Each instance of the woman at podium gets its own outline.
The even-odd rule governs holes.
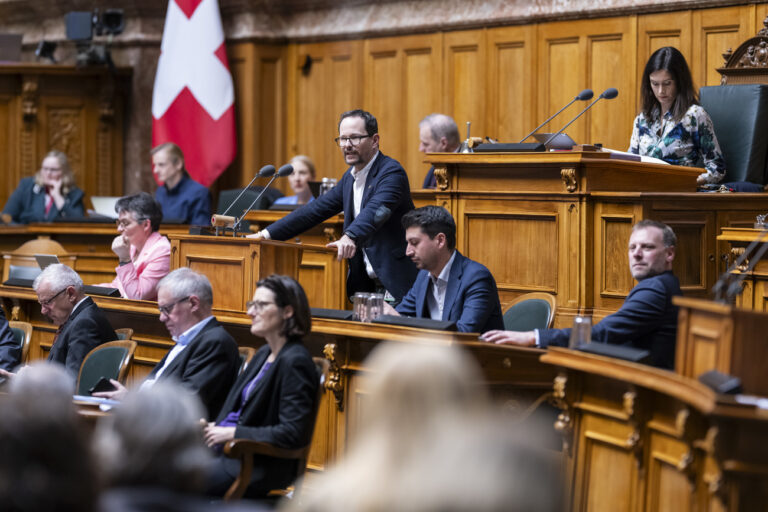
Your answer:
[[[289,162],[293,167],[293,172],[289,177],[289,184],[295,195],[282,197],[276,199],[273,205],[302,205],[310,202],[315,199],[309,186],[309,182],[315,180],[316,173],[314,164],[309,157],[302,155],[296,155]]]
[[[16,223],[25,224],[33,222],[46,222],[64,218],[78,218],[84,216],[83,197],[85,193],[75,185],[75,177],[69,165],[67,156],[60,151],[52,150],[43,159],[41,167],[33,177],[22,178],[17,188],[11,195],[3,209],[4,220]]]
[[[697,184],[719,183],[725,174],[725,164],[710,117],[699,104],[689,68],[683,55],[674,47],[663,47],[652,54],[645,67],[641,82],[641,93],[642,107],[634,122],[629,151],[636,154],[657,158],[674,165],[700,167],[706,169],[697,179]]]

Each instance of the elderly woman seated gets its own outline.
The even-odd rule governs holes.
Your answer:
[[[170,241],[158,232],[162,216],[162,208],[148,193],[143,192],[138,194],[123,197],[115,204],[115,209],[118,214],[117,227],[119,234],[112,243],[112,251],[118,256],[119,265],[116,269],[117,277],[110,283],[104,283],[100,285],[118,288],[122,296],[130,299],[157,300],[157,283],[169,273],[170,261]]]

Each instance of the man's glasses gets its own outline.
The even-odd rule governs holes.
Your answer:
[[[255,301],[254,300],[246,302],[246,312],[252,308],[257,312],[261,311],[270,305],[275,304],[275,302],[261,301]]]
[[[370,135],[359,135],[361,136],[341,137],[334,138],[334,142],[340,147],[344,147],[348,145],[355,147],[359,145],[362,140],[366,138],[371,137]]]
[[[40,306],[48,306],[60,295],[69,287],[65,287],[65,288],[61,290],[54,295],[48,299],[43,301],[39,301]]]
[[[177,300],[167,305],[162,306],[158,306],[158,310],[159,310],[161,314],[165,314],[167,317],[171,314],[175,306],[180,303],[189,299],[191,297],[189,296],[182,298]]]

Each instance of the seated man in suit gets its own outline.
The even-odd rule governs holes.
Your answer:
[[[152,170],[157,180],[162,185],[156,190],[155,198],[161,206],[164,222],[173,221],[195,225],[209,225],[212,213],[210,191],[204,186],[193,180],[189,175],[185,167],[184,153],[176,144],[168,142],[157,146],[151,150],[152,160]]]
[[[672,272],[672,263],[675,257],[676,237],[671,228],[665,224],[649,220],[642,220],[633,226],[628,252],[631,275],[639,282],[630,292],[621,308],[616,312],[606,317],[594,326],[591,334],[594,341],[625,345],[650,351],[651,365],[671,369],[674,364],[678,308],[672,304],[672,297],[682,294],[678,280]],[[512,344],[526,346],[567,346],[571,329],[544,329],[529,332],[497,331],[486,332],[482,337],[485,341],[501,344]]]
[[[452,321],[456,322],[459,332],[483,332],[493,329],[503,329],[503,322],[497,288],[494,278],[486,267],[463,256],[455,249],[456,237],[456,226],[451,214],[444,208],[436,206],[426,206],[409,212],[402,217],[402,224],[406,232],[406,255],[412,259],[420,271],[413,285],[396,309],[386,304],[384,313]]]
[[[153,386],[156,381],[171,379],[178,381],[187,389],[198,395],[206,408],[209,418],[215,417],[236,377],[240,362],[237,344],[212,314],[212,288],[207,277],[188,268],[179,268],[167,275],[158,283],[158,307],[160,311],[160,319],[166,326],[176,344],[157,365],[142,384],[142,388]],[[121,399],[128,390],[117,381],[111,380],[116,390],[93,394],[99,397]]]
[[[58,328],[47,360],[63,364],[72,376],[77,377],[84,358],[93,348],[105,342],[117,340],[117,336],[104,314],[91,298],[85,295],[83,281],[74,270],[62,264],[54,264],[45,268],[33,282],[33,289],[36,293],[41,307],[41,312]],[[8,377],[13,374],[0,369],[0,375]]]
[[[450,153],[457,152],[461,143],[458,128],[454,120],[449,116],[437,113],[433,113],[425,117],[419,124],[419,136],[420,140],[419,151],[423,153],[448,152]],[[425,178],[422,186],[426,189],[432,189],[436,188],[436,178],[434,172],[434,166],[431,166]]]
[[[14,337],[9,325],[8,321],[2,308],[0,308],[0,369],[8,371],[12,371],[20,364],[21,360],[22,351],[21,347]]]

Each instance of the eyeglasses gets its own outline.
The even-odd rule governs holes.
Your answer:
[[[54,167],[42,166],[41,169],[42,172],[52,173],[58,173],[62,172],[62,168],[58,167]]]
[[[121,227],[125,229],[127,227],[133,222],[140,223],[148,219],[142,218],[140,218],[135,220],[131,219],[119,219],[115,221],[118,228]]]
[[[55,299],[65,291],[66,291],[68,287],[65,287],[65,288],[61,290],[54,295],[48,299],[43,301],[39,301],[39,304],[44,307],[46,307],[50,305]]]
[[[261,301],[255,301],[254,300],[246,302],[246,312],[252,308],[257,312],[261,311],[270,305],[276,304],[275,302]]]
[[[172,312],[175,306],[180,303],[189,299],[191,297],[189,296],[182,298],[175,301],[170,304],[162,306],[158,305],[158,309],[160,313],[169,316]]]
[[[366,138],[371,137],[370,135],[356,135],[358,136],[344,137],[338,137],[333,140],[339,147],[343,147],[349,144],[354,147],[358,146],[362,140]]]

